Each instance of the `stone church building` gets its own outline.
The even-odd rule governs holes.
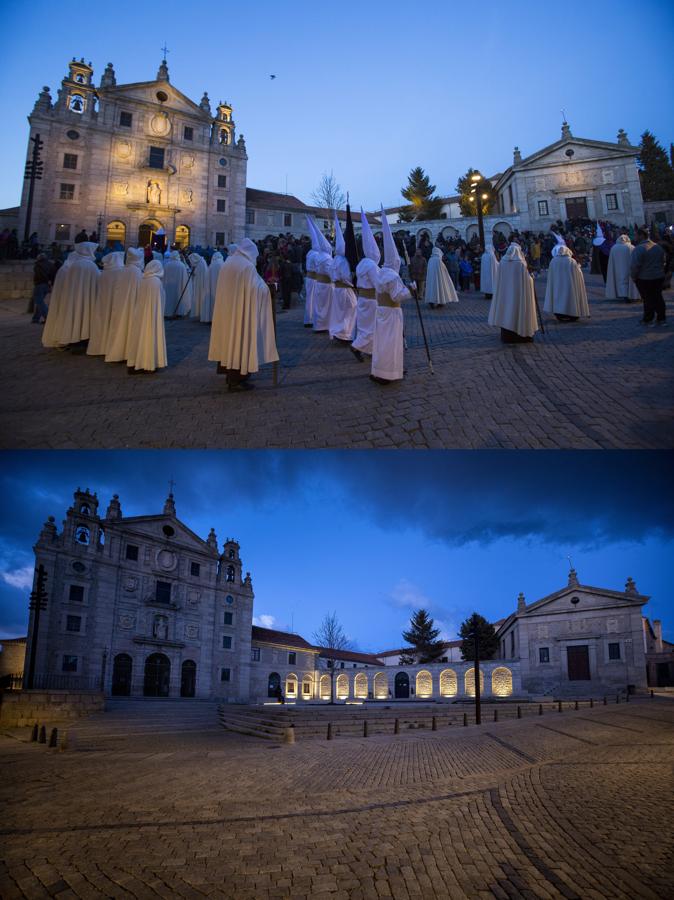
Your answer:
[[[221,101],[213,112],[206,92],[197,104],[170,83],[168,67],[164,59],[154,80],[118,85],[112,63],[108,64],[96,86],[91,65],[73,58],[54,101],[48,87],[44,87],[29,117],[31,139],[38,135],[42,143],[43,179],[36,182],[30,230],[37,231],[39,243],[72,243],[80,228],[99,231],[101,243],[119,241],[126,246],[144,246],[158,233],[167,243],[222,246],[244,236],[245,222],[247,155],[243,135],[237,138],[231,105]],[[25,180],[20,210],[19,233],[23,233],[26,221],[28,184]]]

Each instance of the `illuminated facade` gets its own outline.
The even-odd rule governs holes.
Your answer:
[[[72,244],[80,230],[100,232],[101,243],[120,241],[124,246],[145,246],[155,234],[164,235],[168,243],[223,246],[244,236],[247,158],[243,136],[237,137],[230,104],[219,103],[214,116],[207,93],[197,104],[171,84],[165,59],[153,81],[118,85],[112,63],[107,66],[97,87],[94,83],[92,65],[72,59],[54,103],[47,87],[43,88],[29,118],[31,139],[38,134],[43,143],[44,178],[36,183],[30,231],[37,231],[39,243]],[[19,223],[21,235],[25,226],[29,183],[24,182]],[[33,148],[29,141],[28,158]]]

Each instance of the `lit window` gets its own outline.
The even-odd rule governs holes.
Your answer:
[[[126,560],[136,561],[138,560],[139,550],[138,546],[132,545],[126,545]]]
[[[69,169],[76,170],[77,168],[78,157],[77,154],[65,153],[63,163],[63,167]]]
[[[189,141],[193,141],[194,134],[193,127],[189,126],[184,126],[183,134],[184,140]]]
[[[119,125],[123,127],[132,127],[132,114],[128,112],[122,111],[120,113]]]
[[[57,224],[55,230],[55,241],[63,241],[65,242],[70,241],[71,229],[70,224]]]
[[[77,672],[78,664],[78,657],[70,655],[64,655],[62,661],[62,672]]]
[[[538,200],[538,212],[539,216],[543,217],[547,217],[549,215],[548,208],[548,200]]]
[[[548,647],[540,647],[539,650],[539,663],[550,663],[550,655]]]
[[[69,585],[69,602],[83,602],[84,598],[84,587],[80,585]]]
[[[200,565],[199,563],[191,562],[190,571],[192,576],[195,577],[199,577],[200,573]]]
[[[70,632],[81,632],[81,617],[74,615],[68,615],[66,621],[66,630]]]
[[[258,647],[255,647],[251,648],[251,661],[260,661],[260,648]]]
[[[611,193],[606,195],[606,205],[607,211],[614,211],[618,210],[617,194]]]
[[[222,649],[232,649],[232,637],[228,635],[222,635]]]
[[[620,660],[621,656],[620,651],[620,644],[617,642],[613,642],[608,644],[608,652],[609,660]]]
[[[229,132],[225,129],[220,129],[219,136],[219,140],[220,144],[225,145],[229,145]]]
[[[59,200],[74,200],[75,188],[75,184],[60,183],[60,189]]]
[[[232,625],[233,623],[233,613],[228,611],[225,611],[223,617],[223,621],[224,625]]]
[[[311,686],[310,682],[303,682],[302,687],[303,694],[308,695],[311,693]]]
[[[221,682],[230,682],[230,674],[231,670],[228,668],[221,668],[220,677]]]

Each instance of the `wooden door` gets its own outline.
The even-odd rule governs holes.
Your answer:
[[[587,645],[581,646],[571,646],[567,647],[568,666],[568,676],[569,680],[590,680],[589,649]]]

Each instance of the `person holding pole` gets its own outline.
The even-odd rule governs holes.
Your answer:
[[[401,261],[387,219],[382,206],[382,225],[384,241],[384,264],[379,274],[376,290],[376,298],[377,306],[373,342],[371,379],[381,384],[386,384],[403,378],[403,361],[404,349],[402,301],[411,298],[411,294],[399,275]]]

